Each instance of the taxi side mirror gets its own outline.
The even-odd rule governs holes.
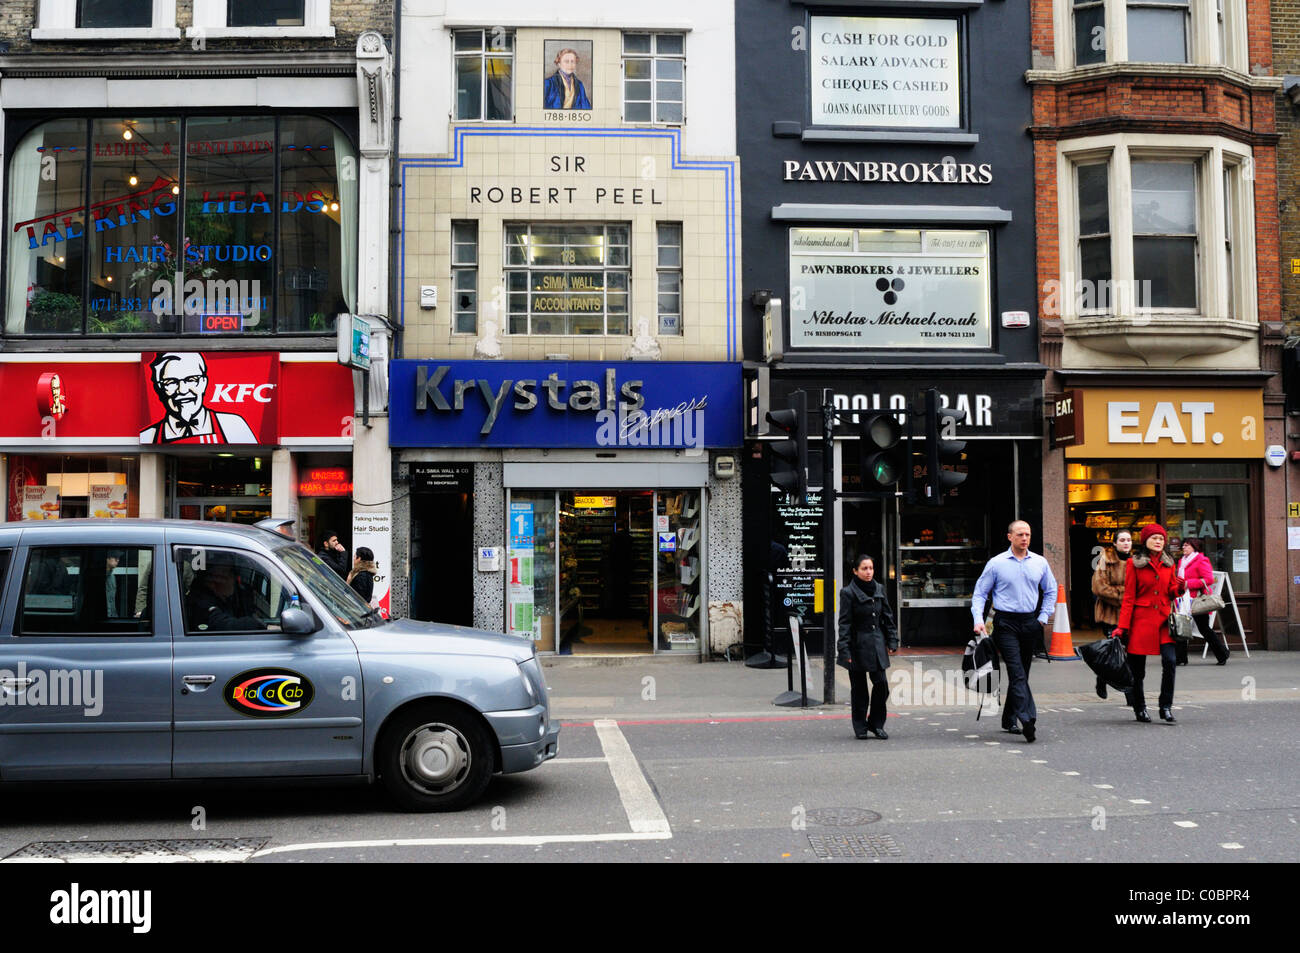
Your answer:
[[[311,615],[303,609],[290,607],[283,610],[280,619],[281,631],[286,634],[297,635],[309,635],[316,631],[316,625]]]

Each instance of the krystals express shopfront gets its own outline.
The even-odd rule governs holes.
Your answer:
[[[400,451],[399,481],[394,488],[394,553],[410,570],[395,580],[394,602],[414,618],[474,624],[532,637],[540,652],[567,654],[703,653],[709,644],[710,607],[740,601],[740,521],[741,369],[738,364],[701,362],[439,361],[400,360],[391,365],[390,439]]]

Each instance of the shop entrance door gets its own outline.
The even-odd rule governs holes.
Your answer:
[[[655,542],[654,491],[603,491],[570,491],[559,493],[560,593],[559,654],[628,654],[651,653],[655,649],[652,641]]]

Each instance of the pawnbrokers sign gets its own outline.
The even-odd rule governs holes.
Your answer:
[[[986,231],[849,229],[792,229],[790,233],[790,346],[797,348],[988,348],[991,344],[989,292],[989,237]]]
[[[961,124],[958,27],[956,19],[816,16],[811,18],[811,121],[817,125],[888,127],[959,128]]]

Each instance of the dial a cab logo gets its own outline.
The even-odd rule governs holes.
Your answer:
[[[240,673],[228,681],[223,692],[225,700],[230,707],[241,714],[256,717],[280,717],[294,715],[309,706],[314,697],[314,688],[307,678],[295,672],[279,669],[258,669]]]

